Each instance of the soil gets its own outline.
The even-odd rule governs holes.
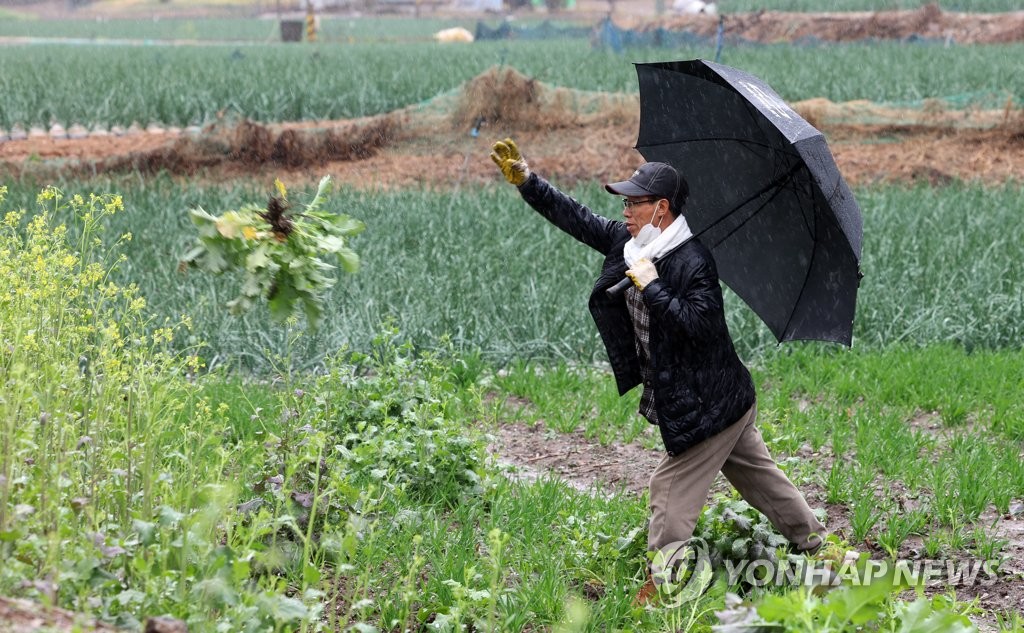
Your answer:
[[[530,425],[510,423],[499,425],[493,432],[494,438],[488,450],[499,463],[512,467],[510,474],[516,478],[530,480],[549,475],[557,476],[578,490],[584,491],[600,489],[638,495],[646,491],[651,474],[663,458],[663,451],[647,449],[636,443],[613,443],[603,446],[585,437],[581,431],[563,434],[548,430],[542,424]]]
[[[963,13],[942,11],[937,4],[932,3],[919,9],[870,12],[840,12],[816,13],[759,11],[751,13],[722,14],[721,19],[725,37],[763,43],[805,41],[841,42],[869,40],[901,40],[922,39],[961,44],[1006,43],[1024,39],[1024,11],[1004,13]],[[644,31],[659,29],[690,32],[708,38],[716,38],[720,17],[697,14],[664,17],[656,19],[648,17],[614,17],[617,26]]]
[[[135,171],[146,173],[164,172],[218,182],[244,176],[306,180],[329,174],[342,183],[358,188],[387,189],[415,186],[454,187],[498,182],[500,177],[488,157],[492,141],[512,135],[524,151],[532,169],[568,187],[581,180],[618,178],[643,160],[632,147],[639,124],[639,101],[636,95],[589,93],[548,86],[508,69],[492,69],[466,83],[460,90],[426,103],[376,117],[353,120],[266,124],[225,118],[193,132],[158,129],[113,135],[106,133],[71,139],[61,130],[56,138],[39,130],[23,139],[0,142],[0,172],[62,176]],[[1024,114],[1010,102],[1001,110],[953,110],[936,101],[919,110],[886,108],[862,101],[837,104],[822,98],[793,103],[794,109],[825,133],[841,172],[850,184],[923,181],[933,184],[961,180],[998,184],[1024,175]]]
[[[0,596],[0,629],[8,633],[28,633],[41,630],[98,632],[111,632],[120,630],[97,622],[93,619],[64,609],[46,607],[28,600],[4,598]]]
[[[662,450],[645,448],[639,443],[614,443],[603,445],[587,437],[579,430],[569,433],[556,433],[540,423],[531,426],[501,421],[489,431],[494,438],[488,449],[495,460],[507,469],[511,478],[529,480],[556,476],[575,489],[593,494],[630,494],[640,496],[647,488],[649,477],[664,455]],[[1002,553],[1007,557],[997,581],[991,584],[956,588],[958,601],[975,601],[980,612],[970,616],[982,631],[998,631],[994,613],[1024,613],[1024,503],[1018,501],[1011,505],[1010,514],[1000,515],[991,510],[980,518],[978,525],[986,526],[994,538],[1007,541]],[[798,484],[811,506],[826,508],[828,529],[848,540],[852,539],[849,507],[827,503],[825,489],[818,483],[802,482]],[[803,463],[810,463],[817,472],[827,472],[831,465],[831,458],[804,445],[795,456]],[[899,551],[899,559],[913,560],[925,557],[920,537],[910,537]],[[868,552],[873,559],[886,559],[886,553],[870,542],[853,543],[859,550]],[[887,486],[910,507],[915,502],[899,482],[887,482]],[[720,474],[712,487],[709,497],[717,493],[731,494],[732,488]],[[932,595],[946,592],[944,587],[928,587],[925,594]],[[791,456],[775,455],[780,462]],[[517,406],[529,406],[529,402],[516,402]],[[913,592],[908,592],[907,599],[914,599]]]

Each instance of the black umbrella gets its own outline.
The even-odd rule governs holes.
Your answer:
[[[637,64],[641,109],[638,149],[646,160],[670,163],[688,179],[690,194],[683,213],[692,231],[714,254],[721,279],[758,314],[779,340],[826,340],[851,345],[863,227],[859,207],[840,173],[822,134],[798,115],[763,80],[741,70],[703,60]]]

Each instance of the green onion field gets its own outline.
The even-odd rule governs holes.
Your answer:
[[[15,4],[0,13],[0,630],[146,631],[150,618],[173,618],[193,632],[603,631],[1024,632],[1024,180],[977,173],[929,179],[850,179],[865,225],[852,349],[815,341],[780,344],[738,297],[726,289],[728,328],[758,387],[758,425],[773,455],[842,545],[863,555],[834,588],[769,582],[740,572],[739,561],[803,559],[721,479],[696,527],[715,563],[653,608],[632,605],[645,570],[647,495],[624,484],[626,473],[645,478],[643,467],[607,457],[628,447],[656,461],[664,451],[657,431],[637,414],[638,391],[619,397],[586,302],[603,259],[540,219],[501,177],[390,183],[367,158],[389,156],[394,172],[435,161],[486,162],[499,125],[440,150],[406,132],[376,153],[336,162],[159,172],[81,168],[72,140],[10,134],[61,127],[203,126],[236,118],[276,125],[371,117],[453,94],[493,66],[508,67],[552,87],[636,95],[634,62],[715,56],[714,45],[604,50],[582,37],[440,45],[432,33],[454,25],[473,30],[478,17],[325,15],[319,43],[281,44],[276,20],[268,17],[40,18]],[[1024,42],[966,45],[872,39],[856,43],[749,43],[725,46],[721,61],[761,76],[787,100],[871,101],[913,111],[943,98],[956,112],[995,111],[1008,133],[992,153],[996,161],[1019,160],[1024,136]],[[268,211],[271,195],[335,229],[315,245],[358,254],[358,261],[290,259],[288,221],[258,234],[232,210]],[[279,265],[325,282],[319,328],[287,310],[305,282],[253,281]],[[895,171],[904,138],[917,139],[913,121],[901,120],[884,129],[837,130],[835,147],[891,146]],[[243,253],[246,267],[217,274],[181,262],[197,244],[221,244],[206,264],[253,238],[279,247]],[[916,9],[920,2],[790,0],[771,5],[777,11]],[[565,182],[566,191],[604,216],[621,218],[621,207],[596,178]],[[866,570],[930,562],[978,574],[862,581]],[[945,11],[1019,11],[1013,1],[938,2]],[[605,139],[582,124],[556,133],[593,136],[600,157]],[[502,433],[520,433],[534,452],[503,445]],[[322,175],[340,177],[324,199],[313,199]],[[228,305],[242,292],[256,305],[238,315]],[[721,11],[755,11],[767,4],[738,0]],[[199,207],[222,220],[203,226],[189,212]],[[966,133],[951,124],[935,133],[935,143]],[[555,25],[580,25],[580,16],[557,12]],[[520,25],[540,25],[544,16],[524,10]]]

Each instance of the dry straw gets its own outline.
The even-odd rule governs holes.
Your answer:
[[[557,98],[553,91],[545,89],[538,81],[527,77],[512,68],[494,67],[466,83],[451,115],[453,128],[462,129],[479,126],[483,123],[512,130],[525,128],[534,129],[557,129],[571,126],[578,122],[578,116],[563,98]]]
[[[401,117],[386,115],[362,122],[324,129],[290,127],[279,130],[244,119],[237,122],[218,122],[206,127],[200,136],[179,138],[172,144],[149,151],[103,161],[94,167],[99,171],[137,170],[145,173],[164,171],[177,174],[194,174],[204,169],[227,164],[236,164],[249,167],[272,165],[294,168],[323,165],[329,162],[357,160],[371,157],[396,138],[402,126]]]

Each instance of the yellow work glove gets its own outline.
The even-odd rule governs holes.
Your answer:
[[[648,259],[644,258],[636,261],[633,266],[625,273],[633,282],[636,287],[642,290],[650,283],[659,277],[656,269],[653,263]]]
[[[493,144],[490,157],[500,169],[505,178],[512,184],[518,186],[525,182],[530,173],[528,164],[521,155],[514,141],[510,137]]]

